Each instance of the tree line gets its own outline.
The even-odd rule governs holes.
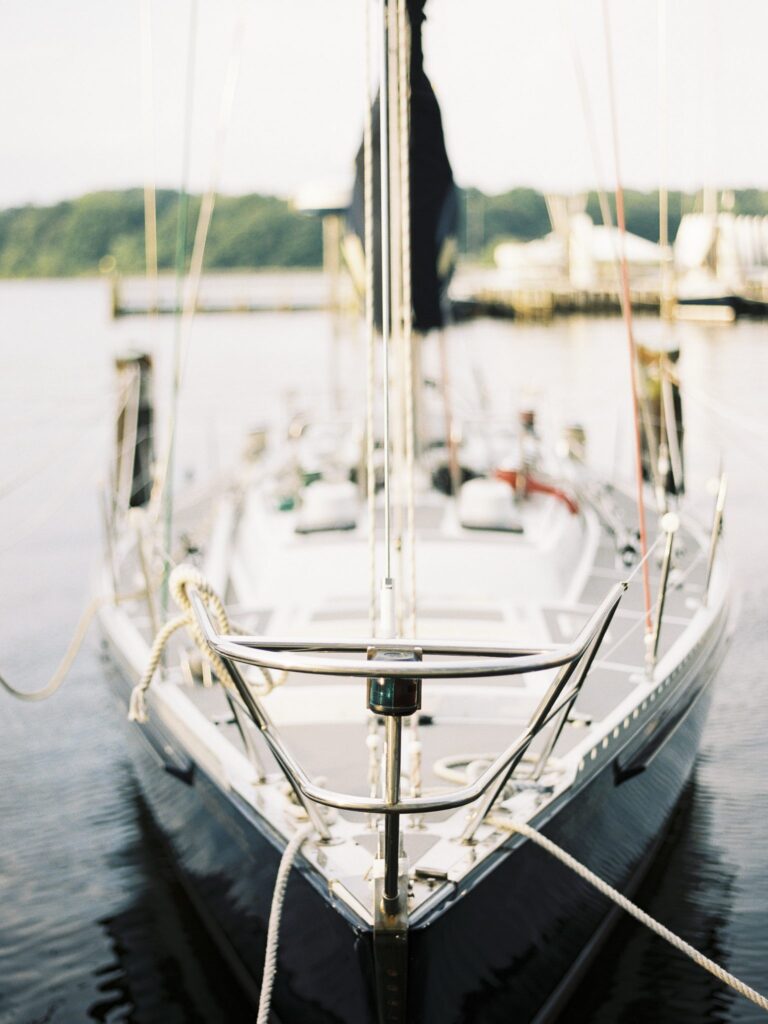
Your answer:
[[[118,272],[128,274],[145,272],[144,199],[141,189],[96,192],[49,206],[28,206],[0,211],[0,277],[73,276],[97,273],[106,258],[113,257]],[[315,267],[322,262],[322,229],[318,220],[295,212],[284,199],[254,194],[241,196],[218,196],[206,246],[205,263],[208,269],[243,269],[270,267]],[[158,266],[161,271],[173,269],[176,261],[179,203],[178,193],[161,189],[156,193]],[[201,199],[191,196],[187,204],[186,261],[188,266]]]
[[[139,189],[95,192],[48,206],[26,206],[0,211],[0,277],[57,277],[95,274],[110,256],[119,273],[142,274],[145,268],[143,192]],[[205,267],[210,270],[318,267],[322,262],[322,230],[318,218],[295,211],[288,201],[270,195],[218,196],[206,248]],[[470,188],[461,191],[459,243],[461,253],[471,259],[490,259],[494,245],[504,239],[530,240],[549,233],[550,223],[543,194],[531,188],[517,188],[495,196]],[[172,189],[157,192],[158,263],[160,270],[172,270],[176,261],[179,197]],[[658,238],[658,193],[626,191],[625,202],[628,230],[652,241]],[[674,238],[682,215],[701,207],[699,193],[671,192],[669,198],[669,238]],[[734,192],[735,213],[768,215],[768,192],[751,189]],[[186,258],[189,262],[200,196],[189,197]],[[596,223],[601,221],[597,196],[593,193],[588,198],[587,211]]]

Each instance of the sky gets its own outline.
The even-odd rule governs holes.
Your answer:
[[[48,202],[97,189],[138,186],[148,179],[176,189],[182,177],[183,132],[191,0],[25,0],[0,0],[0,207]],[[428,0],[425,39],[427,69],[442,105],[447,144],[458,183],[494,193],[522,185],[567,193],[615,181],[601,0]],[[365,74],[364,0],[198,0],[190,164],[191,189],[206,189],[217,172],[219,190],[233,194],[258,191],[290,196],[308,185],[345,186],[361,131]],[[768,187],[768,140],[764,112],[768,81],[768,0],[609,0],[621,177],[626,186],[653,189],[664,176],[671,187]],[[216,145],[218,115],[227,72],[239,45],[243,58],[225,146]],[[596,147],[592,147],[574,63],[581,62]],[[660,65],[659,6],[666,10],[666,60]],[[667,69],[667,117],[662,116],[660,66]],[[142,24],[151,26],[151,48],[142,45]],[[152,76],[142,75],[142,52]]]

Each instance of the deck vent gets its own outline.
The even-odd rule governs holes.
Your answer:
[[[301,496],[301,506],[299,511],[296,532],[300,534],[353,529],[357,526],[358,512],[358,490],[352,482],[331,482],[320,480],[303,489]]]
[[[458,511],[461,525],[467,529],[511,532],[522,533],[522,527],[516,515],[512,490],[509,485],[499,480],[476,478],[463,484],[459,493]]]

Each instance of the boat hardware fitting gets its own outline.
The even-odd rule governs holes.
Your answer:
[[[661,629],[668,585],[673,556],[675,536],[680,524],[679,518],[675,513],[667,512],[661,519],[661,525],[666,537],[656,609],[653,631],[648,649],[647,660],[647,668],[648,676],[652,675],[657,660]]]
[[[704,589],[703,604],[707,604],[712,573],[717,549],[722,530],[725,503],[727,491],[727,476],[725,472],[721,472],[719,482],[709,549],[706,577]]]

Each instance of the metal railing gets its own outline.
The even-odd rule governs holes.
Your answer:
[[[458,644],[442,641],[361,639],[321,641],[218,634],[201,597],[192,587],[189,592],[194,611],[209,647],[220,655],[241,701],[322,837],[329,838],[328,828],[316,805],[323,805],[343,811],[386,815],[421,814],[463,807],[492,792],[495,799],[537,735],[573,705],[627,585],[623,583],[615,585],[572,643],[534,649],[494,644]],[[275,670],[318,675],[352,676],[367,679],[436,679],[505,676],[559,669],[524,729],[475,781],[445,794],[389,799],[334,791],[313,782],[285,745],[263,705],[243,677],[237,663]],[[371,651],[387,650],[411,656],[410,660],[387,660],[380,656],[368,657]],[[388,750],[390,772],[400,772],[399,759],[395,761],[395,750]],[[419,660],[441,654],[452,654],[450,659]],[[341,652],[358,657],[339,658]]]
[[[616,584],[573,642],[550,647],[524,648],[501,644],[460,644],[442,641],[337,639],[325,641],[217,634],[201,594],[192,587],[187,588],[194,613],[207,645],[219,656],[242,705],[255,724],[307,814],[321,842],[332,839],[328,824],[318,805],[383,817],[377,858],[381,869],[374,872],[373,916],[376,965],[391,964],[382,982],[389,983],[394,969],[405,978],[403,961],[408,925],[408,872],[403,856],[400,816],[449,810],[477,802],[461,836],[462,842],[473,842],[474,833],[500,796],[534,739],[551,723],[534,775],[540,775],[566,723],[628,583]],[[401,799],[401,743],[403,719],[420,708],[422,680],[517,675],[556,669],[555,675],[524,729],[476,780],[446,793]],[[238,663],[274,670],[321,676],[358,677],[367,681],[369,711],[385,716],[386,734],[382,798],[338,792],[314,783],[289,751],[260,701],[241,673]],[[263,779],[263,769],[256,758],[257,777]],[[252,739],[245,748],[252,752]]]

